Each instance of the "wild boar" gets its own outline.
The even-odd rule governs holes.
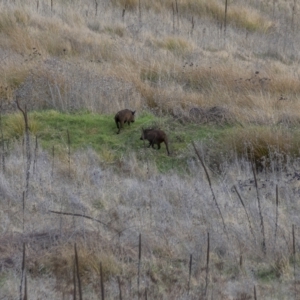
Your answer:
[[[152,148],[154,148],[154,144],[157,144],[158,148],[159,149],[160,149],[160,145],[163,141],[165,144],[168,155],[170,155],[169,149],[168,146],[168,140],[167,136],[164,131],[163,131],[159,129],[142,129],[142,134],[140,140],[148,140],[149,142],[149,143],[148,147],[152,146]]]
[[[123,123],[128,123],[128,125],[129,125],[135,121],[135,111],[132,111],[128,109],[126,109],[119,111],[115,116],[115,120],[118,130],[117,134],[119,134],[122,127],[123,128]]]

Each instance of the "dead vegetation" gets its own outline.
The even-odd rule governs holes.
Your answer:
[[[0,90],[1,114],[16,111],[15,96],[19,96],[28,110],[52,109],[66,112],[85,111],[102,114],[112,114],[126,107],[139,111],[150,111],[159,117],[171,115],[183,125],[192,123],[233,128],[218,140],[220,144],[196,142],[199,156],[192,150],[187,149],[187,174],[161,174],[143,151],[122,157],[113,169],[102,161],[114,161],[113,154],[104,147],[98,157],[92,150],[74,154],[70,152],[70,143],[66,143],[67,152],[58,155],[54,164],[54,155],[32,147],[30,162],[21,140],[2,141],[1,150],[0,192],[1,211],[0,298],[15,298],[19,296],[21,273],[28,282],[29,299],[64,298],[73,295],[75,271],[81,280],[85,297],[96,299],[100,293],[100,273],[107,297],[118,298],[121,290],[125,299],[136,299],[143,296],[153,299],[187,299],[202,295],[217,299],[243,299],[272,297],[277,299],[292,298],[299,288],[297,273],[299,268],[298,241],[294,229],[299,227],[299,207],[296,200],[299,193],[299,140],[297,129],[300,120],[299,93],[299,27],[298,8],[295,1],[229,1],[225,28],[224,1],[197,1],[183,0],[173,1],[103,0],[50,1],[16,0],[12,2],[0,1]],[[20,137],[24,132],[24,121],[16,115],[10,129]],[[27,129],[35,135],[39,124],[30,118]],[[26,243],[26,267],[22,268],[22,250]],[[74,243],[78,250],[78,264],[75,268]],[[260,227],[262,216],[264,220],[264,237]],[[24,197],[24,185],[28,185],[28,196]],[[262,203],[258,210],[257,200]],[[253,170],[250,161],[256,166]]]

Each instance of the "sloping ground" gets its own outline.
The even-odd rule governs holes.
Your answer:
[[[224,1],[127,1],[126,7],[122,1],[17,1],[0,1],[0,93],[2,113],[15,111],[15,95],[20,97],[21,106],[33,111],[48,108],[71,113],[77,110],[110,115],[98,116],[110,134],[98,135],[97,119],[77,121],[76,115],[57,123],[62,131],[53,133],[51,126],[44,128],[49,138],[46,151],[31,137],[31,152],[30,169],[26,172],[28,153],[22,140],[1,140],[0,203],[0,298],[19,298],[23,243],[26,243],[26,266],[29,298],[54,299],[73,295],[74,246],[76,242],[79,256],[79,274],[82,281],[84,298],[96,299],[100,293],[99,284],[100,262],[103,266],[106,297],[119,297],[118,275],[124,298],[135,299],[146,294],[151,299],[180,299],[197,298],[206,291],[208,298],[221,299],[251,299],[255,285],[258,298],[275,299],[293,298],[299,288],[297,279],[299,266],[297,231],[299,225],[299,148],[297,128],[299,121],[299,25],[294,1],[237,1],[229,3],[226,37],[223,24]],[[141,123],[126,132],[117,140],[112,114],[125,107],[135,109],[142,114],[147,125],[157,116],[158,124],[168,131],[174,152],[170,158],[158,151],[144,148],[138,139]],[[70,142],[84,143],[86,134],[100,149],[97,153],[90,144],[77,151],[69,150],[66,121],[82,124],[77,139]],[[232,126],[218,145],[214,139],[213,128],[204,125]],[[249,159],[256,154],[263,172],[254,175]],[[209,172],[205,173],[191,144],[194,139]],[[140,286],[138,289],[139,237],[141,236]],[[51,144],[60,140],[60,152]],[[85,125],[85,121],[92,121],[91,132]],[[189,264],[191,260],[191,280],[189,284]],[[15,118],[15,125],[20,124],[20,118]],[[204,143],[203,136],[212,143]],[[172,122],[163,121],[171,116]],[[20,136],[25,131],[21,125]]]
[[[39,62],[37,68],[33,68],[31,73],[21,85],[16,92],[27,105],[29,110],[54,109],[61,111],[70,112],[87,110],[95,113],[110,114],[124,107],[134,107],[138,110],[141,105],[140,97],[132,83],[124,81],[108,74],[102,74],[98,72],[93,64],[87,63],[87,66],[80,63],[71,63],[59,58],[49,58]]]
[[[137,268],[139,253],[139,234],[141,234],[142,246],[140,277],[140,290],[143,294],[146,288],[150,298],[183,299],[187,298],[190,254],[192,254],[192,269],[190,287],[190,295],[194,297],[205,290],[207,243],[207,231],[210,237],[210,249],[208,295],[214,294],[216,299],[237,298],[243,293],[251,297],[254,284],[260,296],[265,298],[282,299],[283,295],[293,296],[293,264],[289,262],[293,256],[292,225],[299,224],[299,206],[296,200],[299,193],[299,164],[287,170],[275,170],[267,174],[257,174],[257,190],[250,165],[241,159],[228,166],[222,178],[211,177],[212,188],[216,198],[214,199],[204,172],[196,159],[190,160],[190,175],[159,174],[151,163],[139,163],[134,155],[125,158],[117,173],[102,164],[96,152],[74,153],[71,157],[71,170],[68,161],[57,157],[54,161],[50,154],[40,150],[32,166],[28,196],[25,200],[25,208],[23,213],[22,191],[24,186],[22,170],[21,143],[17,143],[6,159],[6,170],[0,172],[1,192],[1,235],[1,293],[1,297],[17,297],[19,289],[23,242],[26,243],[26,265],[28,281],[28,296],[37,297],[46,293],[46,300],[62,294],[71,295],[73,290],[74,243],[77,244],[80,273],[84,296],[94,299],[99,291],[99,264],[103,266],[104,284],[107,297],[118,297],[117,275],[121,277],[123,296],[137,298]],[[260,214],[258,207],[258,196],[262,208],[265,242],[267,254],[263,254],[262,243],[263,239]],[[219,207],[226,227],[225,231],[216,203]],[[276,186],[278,186],[278,195],[276,199]]]

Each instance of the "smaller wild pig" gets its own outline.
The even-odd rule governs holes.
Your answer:
[[[128,123],[129,126],[130,124],[130,123],[135,121],[135,111],[132,111],[128,109],[126,109],[119,111],[115,116],[115,120],[118,130],[117,134],[119,134],[122,127],[123,128],[123,123]]]
[[[159,149],[160,149],[160,145],[163,141],[165,143],[168,155],[170,155],[169,149],[168,146],[168,140],[167,136],[164,131],[157,129],[142,129],[142,134],[140,140],[147,140],[149,141],[149,145],[148,147],[152,146],[152,148],[154,148],[154,144],[157,144],[158,148]]]

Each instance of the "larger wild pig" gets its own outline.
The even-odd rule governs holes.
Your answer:
[[[160,145],[163,141],[165,144],[168,155],[170,155],[169,149],[168,146],[168,140],[167,136],[164,131],[157,129],[142,129],[142,134],[140,140],[148,140],[149,142],[149,143],[148,147],[152,146],[152,148],[154,148],[154,144],[157,144],[158,148],[159,149],[160,149]]]
[[[135,121],[135,111],[132,111],[128,109],[126,109],[119,111],[115,116],[115,120],[118,130],[117,134],[119,134],[122,127],[123,128],[123,123],[128,123],[129,126],[130,124],[130,123]]]

